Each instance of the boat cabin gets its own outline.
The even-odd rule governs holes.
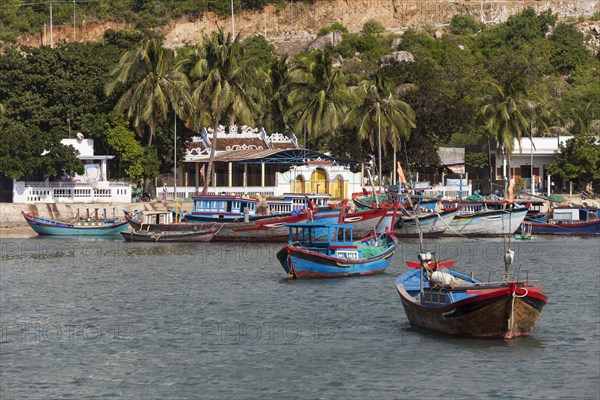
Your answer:
[[[288,243],[297,245],[310,251],[316,251],[339,258],[350,259],[354,260],[362,258],[362,251],[361,247],[352,242],[352,232],[353,228],[351,224],[329,224],[307,223],[292,223],[286,225],[289,229],[289,234]]]
[[[249,216],[255,216],[258,202],[258,200],[234,196],[222,195],[201,195],[192,197],[193,203],[193,207],[192,214],[200,214],[206,217],[220,218],[233,217],[244,217],[244,209],[248,209]]]
[[[594,221],[598,220],[598,209],[593,208],[581,207],[556,207],[553,211],[551,220],[550,221],[554,223],[583,222],[587,222]]]
[[[174,222],[173,215],[173,211],[135,211],[132,215],[132,219],[138,221],[142,224],[171,224]]]

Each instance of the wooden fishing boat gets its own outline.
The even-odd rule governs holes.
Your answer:
[[[396,288],[399,294],[408,320],[414,327],[447,334],[473,337],[510,339],[531,334],[543,308],[548,298],[542,293],[542,286],[531,286],[528,282],[518,281],[505,281],[498,283],[485,283],[470,276],[448,269],[442,269],[440,265],[431,265],[432,257],[431,253],[421,253],[420,258],[420,268],[401,275],[396,282]]]
[[[352,241],[352,225],[344,224],[331,224],[303,223],[301,224],[287,224],[289,231],[288,244],[277,253],[277,257],[289,277],[294,279],[313,278],[331,278],[378,274],[385,271],[397,247],[397,239],[390,233],[375,234],[359,241]],[[325,240],[315,239],[314,234],[315,230],[325,228],[328,232]]]
[[[121,232],[122,237],[127,241],[136,242],[170,242],[168,243],[177,242],[207,242],[211,240],[219,230],[216,223],[215,226],[194,231],[173,231],[169,232],[165,231],[160,232],[144,231],[134,231]]]
[[[309,215],[309,210],[294,215],[274,216],[247,222],[184,222],[177,222],[173,220],[173,215],[170,211],[152,212],[133,212],[126,211],[125,216],[135,230],[139,232],[182,232],[199,231],[216,226],[220,228],[211,241],[259,242],[272,241],[285,242],[288,237],[288,230],[284,225],[288,223],[297,223],[306,221]]]
[[[310,193],[304,194],[289,193],[284,195],[283,200],[264,200],[259,196],[253,199],[238,196],[210,194],[192,196],[193,203],[191,212],[180,212],[187,222],[249,222],[274,216],[289,215],[293,213],[299,213],[303,210],[310,208],[325,210],[327,206],[328,195]]]
[[[104,218],[99,219],[97,211],[94,217],[90,217],[88,212],[88,218],[81,218],[72,223],[54,221],[49,219],[45,219],[22,211],[21,213],[31,228],[39,235],[70,236],[104,236],[117,235],[121,232],[127,229],[129,225],[127,221],[120,221],[106,218],[106,212],[104,212]]]
[[[517,229],[523,221],[527,212],[526,208],[511,210],[487,210],[468,213],[457,213],[447,228],[443,233],[444,236],[501,236],[514,234]]]
[[[425,237],[431,237],[438,236],[444,233],[457,213],[457,209],[449,209],[441,212],[432,212],[419,215],[418,219],[419,227]],[[409,214],[403,215],[395,222],[394,233],[397,237],[418,237],[419,233],[414,215]]]
[[[600,235],[600,222],[598,209],[586,207],[556,207],[549,216],[547,222],[524,221],[520,231],[528,232],[532,235]]]
[[[447,261],[437,261],[437,268],[450,268],[455,265],[455,261],[453,260],[449,260]],[[414,269],[419,269],[420,267],[420,262],[408,261],[406,261],[408,267]],[[432,269],[436,266],[436,265],[433,261],[429,261],[431,262],[428,262],[428,267]]]

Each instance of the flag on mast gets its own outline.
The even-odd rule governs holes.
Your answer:
[[[397,168],[398,178],[400,182],[404,185],[408,185],[408,183],[406,179],[400,162],[398,160],[397,164]]]

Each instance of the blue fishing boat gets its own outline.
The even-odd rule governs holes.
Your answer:
[[[600,235],[600,227],[599,210],[595,208],[585,207],[557,207],[547,216],[547,220],[542,222],[534,221],[524,221],[521,228],[521,232],[528,232],[534,235]]]
[[[79,218],[73,223],[60,222],[42,218],[22,211],[21,213],[31,228],[39,235],[70,236],[103,236],[118,235],[129,227],[129,223],[112,219],[106,219],[106,211],[104,219],[98,219],[97,211],[95,217],[88,216],[87,218]]]
[[[244,221],[248,222],[271,217],[275,215],[283,215],[298,214],[311,207],[314,211],[324,211],[328,209],[326,202],[330,195],[308,194],[285,194],[283,200],[266,200],[258,195],[254,199],[231,195],[221,195],[210,194],[192,196],[193,203],[191,212],[180,212],[181,217],[190,222],[240,222]]]
[[[420,266],[418,270],[412,270],[400,276],[396,281],[396,288],[401,298],[404,310],[411,325],[423,329],[447,334],[473,337],[510,339],[531,334],[540,315],[542,308],[547,303],[547,297],[541,293],[542,286],[531,285],[526,281],[483,282],[468,275],[442,267],[431,253],[424,252],[419,255]]]
[[[298,223],[285,225],[289,228],[288,244],[277,253],[277,258],[290,278],[328,278],[378,274],[385,271],[397,246],[397,239],[390,233],[378,233],[359,241],[352,241],[352,225],[340,224]],[[315,238],[315,233],[324,229],[328,230],[324,240]]]

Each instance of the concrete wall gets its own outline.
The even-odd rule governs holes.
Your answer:
[[[175,209],[175,203],[149,202],[141,202],[139,203],[116,203],[108,204],[104,203],[76,204],[30,204],[8,203],[0,203],[0,227],[5,227],[27,225],[24,219],[21,215],[21,211],[35,213],[40,216],[46,218],[59,221],[69,221],[75,218],[79,209],[80,215],[85,215],[87,207],[90,211],[90,215],[97,208],[100,217],[103,213],[103,209],[107,208],[107,217],[112,217],[112,209],[115,208],[115,216],[118,218],[123,218],[123,210],[138,210],[155,211],[169,209]],[[191,202],[179,203],[179,209],[187,211],[191,211],[192,206]]]

